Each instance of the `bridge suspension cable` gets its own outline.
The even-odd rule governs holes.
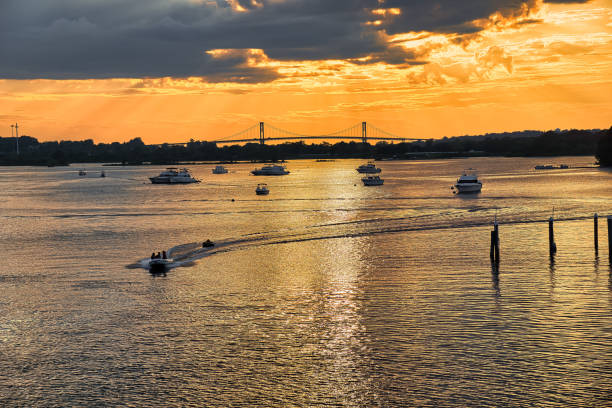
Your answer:
[[[260,121],[259,123],[241,131],[220,139],[214,140],[213,143],[229,143],[258,142],[262,144],[269,140],[287,140],[326,139],[352,139],[361,140],[362,143],[366,143],[370,140],[389,141],[423,140],[422,138],[407,138],[396,135],[364,122],[359,123],[344,129],[325,134],[313,135],[304,134],[276,127]]]
[[[220,139],[215,140],[215,142],[233,141],[237,139],[241,140],[246,139],[257,139],[259,134],[259,124],[252,125],[253,126]]]
[[[359,137],[359,135],[361,124],[357,124],[347,128],[330,133],[316,135],[310,134],[303,134],[283,129],[278,128],[272,125],[266,124],[265,127],[267,133],[265,139],[277,140],[281,139],[292,138],[323,139],[331,137]]]
[[[385,137],[399,139],[406,139],[402,137],[386,131],[379,128],[373,125],[368,124],[368,137],[372,136],[374,138],[380,137],[385,138]],[[384,136],[379,136],[382,135]]]

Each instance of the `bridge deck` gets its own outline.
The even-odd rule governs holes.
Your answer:
[[[280,137],[266,137],[263,142],[271,141],[294,140],[325,140],[329,139],[346,140],[363,140],[363,137],[349,136],[327,136],[324,135],[320,136],[302,136]],[[367,137],[366,140],[387,141],[396,141],[400,142],[411,141],[422,141],[427,140],[422,138],[410,138],[388,137]],[[245,143],[252,142],[256,143],[260,142],[260,138],[250,138],[246,139],[216,140],[207,142],[219,144],[240,143]],[[189,142],[185,142],[183,143],[167,143],[164,145],[173,146],[185,146],[189,144]],[[156,144],[156,146],[161,146],[165,144]]]

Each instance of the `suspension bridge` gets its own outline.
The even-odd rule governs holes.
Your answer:
[[[264,144],[269,141],[312,140],[327,140],[331,139],[350,140],[359,140],[363,143],[367,143],[370,141],[386,141],[393,142],[420,141],[427,140],[422,138],[410,138],[398,136],[369,124],[366,122],[362,122],[341,130],[326,134],[312,135],[302,134],[278,128],[260,121],[259,123],[241,131],[221,139],[209,141],[210,143],[223,144],[252,143],[257,143]],[[172,143],[164,145],[187,145],[191,142],[185,142],[183,143]]]

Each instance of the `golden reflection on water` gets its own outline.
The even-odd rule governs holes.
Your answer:
[[[77,179],[69,172],[33,169],[4,185],[7,199],[1,202],[9,270],[0,274],[1,305],[0,340],[6,350],[1,356],[0,384],[15,384],[0,405],[91,405],[93,401],[102,405],[285,406],[479,406],[584,405],[595,400],[602,407],[612,383],[609,372],[612,275],[604,242],[605,223],[600,222],[600,251],[594,252],[591,213],[609,210],[609,173],[581,169],[547,174],[531,170],[538,159],[472,159],[423,162],[382,162],[385,185],[380,188],[363,188],[354,169],[361,160],[318,163],[303,160],[290,163],[291,176],[267,180],[272,192],[264,199],[252,192],[258,179],[248,174],[252,164],[235,164],[225,178],[212,178],[209,166],[194,166],[194,174],[206,180],[198,186],[157,187],[132,181],[160,171],[155,167],[109,169],[106,180]],[[123,269],[151,252],[208,238],[227,245],[221,251],[155,277],[143,269]],[[460,170],[474,165],[481,168],[486,188],[481,195],[465,198],[452,196],[448,187]],[[497,212],[500,223],[501,258],[498,271],[489,261],[490,223]],[[547,220],[553,204],[560,219],[554,224],[558,254],[549,258]]]

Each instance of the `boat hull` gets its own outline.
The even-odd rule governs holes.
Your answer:
[[[149,270],[152,271],[166,271],[169,267],[171,260],[167,259],[152,259],[149,263]]]
[[[480,192],[482,188],[482,184],[480,183],[456,183],[455,187],[458,193],[475,193]]]
[[[364,186],[380,186],[384,184],[384,180],[379,178],[378,179],[378,176],[374,177],[362,178],[362,183],[363,181]]]
[[[186,184],[197,183],[200,181],[195,179],[190,179],[179,177],[152,177],[150,178],[149,178],[152,184]]]
[[[287,175],[291,173],[289,171],[281,172],[271,172],[256,170],[252,170],[251,173],[256,176],[278,176]]]
[[[370,169],[359,169],[358,167],[357,171],[358,173],[365,174],[376,174],[381,172],[382,171],[380,168]]]

